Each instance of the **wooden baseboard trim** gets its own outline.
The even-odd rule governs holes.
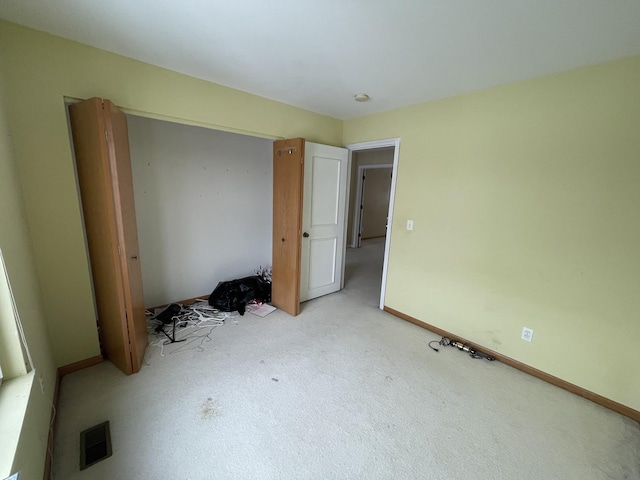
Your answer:
[[[640,422],[640,412],[629,407],[592,392],[554,376],[499,353],[488,349],[444,330],[410,316],[386,306],[384,306],[384,311],[439,335],[450,338],[454,338],[469,345],[474,349],[491,356],[503,363],[522,371],[591,401],[604,407],[628,417],[636,421]]]
[[[66,365],[58,368],[58,376],[60,379],[66,375],[77,371],[82,369],[96,365],[103,361],[102,355],[92,357]]]
[[[60,384],[63,376],[100,363],[103,361],[103,357],[99,355],[87,359],[63,366],[58,368],[55,382],[50,421],[50,426],[47,441],[47,449],[45,461],[43,480],[50,480],[52,471],[52,463],[55,429],[57,421],[57,415]]]
[[[159,309],[161,308],[163,309],[169,306],[170,304],[175,303],[183,305],[189,305],[200,299],[206,300],[210,297],[210,293],[207,294],[187,299],[176,302],[172,302],[168,304],[166,304],[150,307],[146,307],[146,310],[152,311],[152,313],[155,309]]]

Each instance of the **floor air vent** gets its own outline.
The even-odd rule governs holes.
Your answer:
[[[85,469],[106,458],[110,457],[112,454],[111,440],[110,436],[109,421],[102,423],[87,429],[80,433],[80,470]]]

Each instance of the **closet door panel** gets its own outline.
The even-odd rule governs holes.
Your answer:
[[[139,253],[132,173],[130,161],[130,154],[127,122],[125,114],[114,106],[110,101],[104,99],[104,110],[107,121],[107,135],[109,142],[111,167],[119,241],[121,246],[120,259],[122,271],[123,287],[131,352],[132,369],[134,373],[140,370],[146,348],[148,343]]]
[[[101,344],[106,356],[119,368],[126,373],[132,373],[131,356],[129,350],[129,345],[121,267],[118,252],[118,230],[116,222],[115,203],[111,181],[111,171],[108,146],[105,134],[106,126],[101,98],[94,98],[71,105],[69,111],[86,236],[88,245]]]
[[[282,310],[294,316],[298,314],[300,310],[301,229],[302,225],[302,195],[304,167],[303,162],[305,141],[301,138],[296,139],[274,141],[273,165],[273,228],[272,251],[272,303]]]

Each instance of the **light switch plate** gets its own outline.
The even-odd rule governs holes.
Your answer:
[[[413,230],[413,220],[407,220],[406,229],[406,230],[411,231]]]

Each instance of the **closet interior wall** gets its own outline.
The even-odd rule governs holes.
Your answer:
[[[272,209],[272,140],[129,115],[129,133],[145,303],[147,307],[165,304],[210,293],[218,282],[253,274],[257,267],[271,265]]]

